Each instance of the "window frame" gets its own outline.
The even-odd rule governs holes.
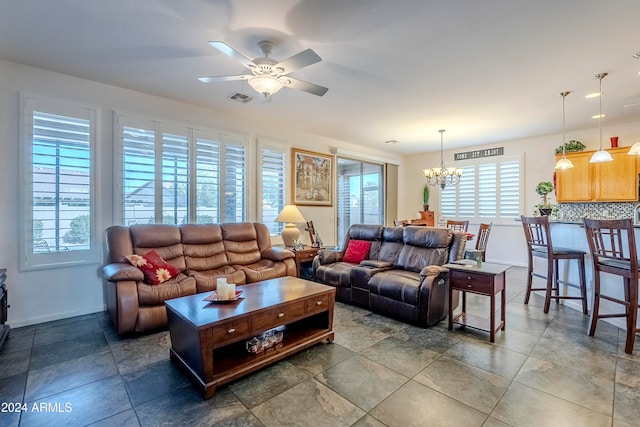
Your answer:
[[[21,93],[19,97],[20,103],[19,125],[20,129],[19,142],[19,206],[21,212],[19,216],[19,270],[24,271],[98,263],[100,262],[100,254],[97,229],[97,180],[98,174],[96,158],[97,152],[97,138],[100,128],[98,107],[57,100],[53,100]],[[90,225],[89,249],[43,253],[34,253],[33,228],[33,128],[35,111],[49,114],[76,118],[89,121],[89,205]]]

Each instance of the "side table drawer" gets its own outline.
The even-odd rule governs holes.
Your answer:
[[[253,330],[256,332],[275,327],[287,323],[293,319],[299,318],[305,314],[306,307],[305,300],[302,300],[287,304],[281,307],[267,310],[252,317]]]
[[[213,340],[216,345],[224,344],[225,342],[234,340],[235,338],[248,333],[250,329],[249,324],[249,320],[250,319],[246,318],[235,321],[228,322],[222,325],[212,328],[212,336]]]
[[[478,274],[471,272],[450,271],[450,284],[455,289],[478,292],[490,295],[493,295],[492,286],[492,277],[484,274]]]
[[[317,251],[302,251],[304,252],[300,252],[296,253],[296,256],[299,261],[302,262],[312,261],[315,256],[317,255]]]
[[[324,294],[314,297],[306,299],[306,313],[313,313],[325,311],[328,309],[329,301],[329,294]]]

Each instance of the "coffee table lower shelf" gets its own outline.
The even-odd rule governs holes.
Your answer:
[[[281,343],[258,354],[251,354],[245,349],[245,340],[214,350],[212,356],[214,360],[212,380],[208,382],[192,369],[188,363],[171,347],[170,352],[170,358],[189,373],[202,389],[206,400],[212,397],[217,387],[281,360],[316,344],[326,341],[332,342],[334,338],[334,331],[320,328],[313,330],[301,330],[290,332],[286,331]]]

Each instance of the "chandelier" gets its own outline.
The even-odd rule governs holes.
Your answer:
[[[440,152],[441,156],[441,164],[439,168],[432,168],[423,170],[428,185],[436,186],[437,185],[444,189],[448,184],[456,185],[460,182],[460,178],[463,173],[463,169],[452,167],[447,168],[444,163],[443,156],[443,134],[446,130],[442,129],[440,130],[441,148]]]

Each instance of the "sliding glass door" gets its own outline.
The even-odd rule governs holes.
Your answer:
[[[353,224],[384,224],[384,193],[383,189],[384,177],[384,165],[337,157],[337,211],[338,215],[337,222],[338,237],[337,244],[341,245],[348,229]]]

